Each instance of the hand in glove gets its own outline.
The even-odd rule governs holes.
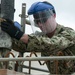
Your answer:
[[[7,19],[6,20],[6,21],[1,22],[1,29],[7,33],[12,37],[18,40],[21,38],[24,33],[18,28],[17,28],[11,20]]]

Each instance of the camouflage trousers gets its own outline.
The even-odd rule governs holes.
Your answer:
[[[13,62],[12,61],[8,62],[4,61],[5,62],[0,62],[0,69],[13,69],[13,65],[12,64]],[[0,48],[0,58],[10,57],[9,56],[8,54],[11,50],[3,48]]]

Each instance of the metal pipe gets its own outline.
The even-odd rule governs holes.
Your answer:
[[[26,19],[26,24],[31,25],[29,20]]]
[[[25,18],[26,12],[26,3],[23,3],[22,5],[22,9],[21,20],[21,29],[24,33],[25,31],[25,27],[26,21],[25,20],[26,16]]]
[[[13,20],[14,18],[14,0],[1,0],[1,7],[0,18],[3,18]],[[6,49],[5,50],[9,49],[8,50],[10,49],[11,51],[12,42],[11,37],[6,33],[1,30],[1,26],[0,28],[0,51],[2,47],[2,50],[4,48],[8,48]],[[0,24],[1,25],[1,22]],[[2,37],[3,37],[3,38],[2,39]]]
[[[13,20],[14,18],[14,0],[1,0],[1,17],[6,18]]]
[[[13,58],[0,58],[0,61],[35,61],[42,60],[40,61],[51,60],[75,60],[75,56],[51,56],[49,57],[25,57]]]
[[[36,70],[49,73],[49,71],[47,70],[34,67],[30,67],[32,70]],[[24,68],[25,68],[29,69],[29,66],[24,65],[20,65]]]

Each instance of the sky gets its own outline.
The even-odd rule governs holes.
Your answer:
[[[22,3],[26,3],[26,15],[27,13],[27,12],[32,3],[36,2],[37,1],[47,1],[53,4],[55,8],[56,12],[56,19],[57,23],[58,23],[65,26],[73,28],[75,31],[75,7],[74,9],[75,5],[75,0],[14,0],[15,2],[14,7],[16,10],[14,16],[14,20],[19,22],[20,24],[21,22],[21,17],[19,17],[19,14],[21,14],[22,8]],[[31,30],[28,31],[28,28],[26,32],[30,33]],[[1,1],[2,0],[0,0],[0,1]],[[29,27],[29,29],[30,29],[30,28]]]

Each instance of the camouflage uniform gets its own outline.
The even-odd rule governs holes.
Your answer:
[[[20,41],[13,39],[13,43],[12,48],[17,51],[22,52],[30,52],[34,51],[37,52],[41,52],[42,56],[66,56],[71,55],[72,57],[75,53],[74,48],[75,50],[75,31],[73,29],[66,27],[65,27],[62,25],[57,24],[57,26],[54,36],[51,38],[49,38],[45,35],[44,35],[40,33],[38,33],[40,34],[36,36],[30,35],[29,36],[29,40],[28,44],[26,44],[21,41]],[[72,60],[66,61],[68,60],[62,60],[58,61],[56,60],[54,61],[47,61],[46,63],[49,70],[51,74],[56,74],[54,73],[63,74],[72,74],[70,73],[74,72],[74,61]],[[39,35],[41,34],[41,36]],[[57,66],[58,64],[58,68]],[[57,67],[57,71],[56,69]]]

